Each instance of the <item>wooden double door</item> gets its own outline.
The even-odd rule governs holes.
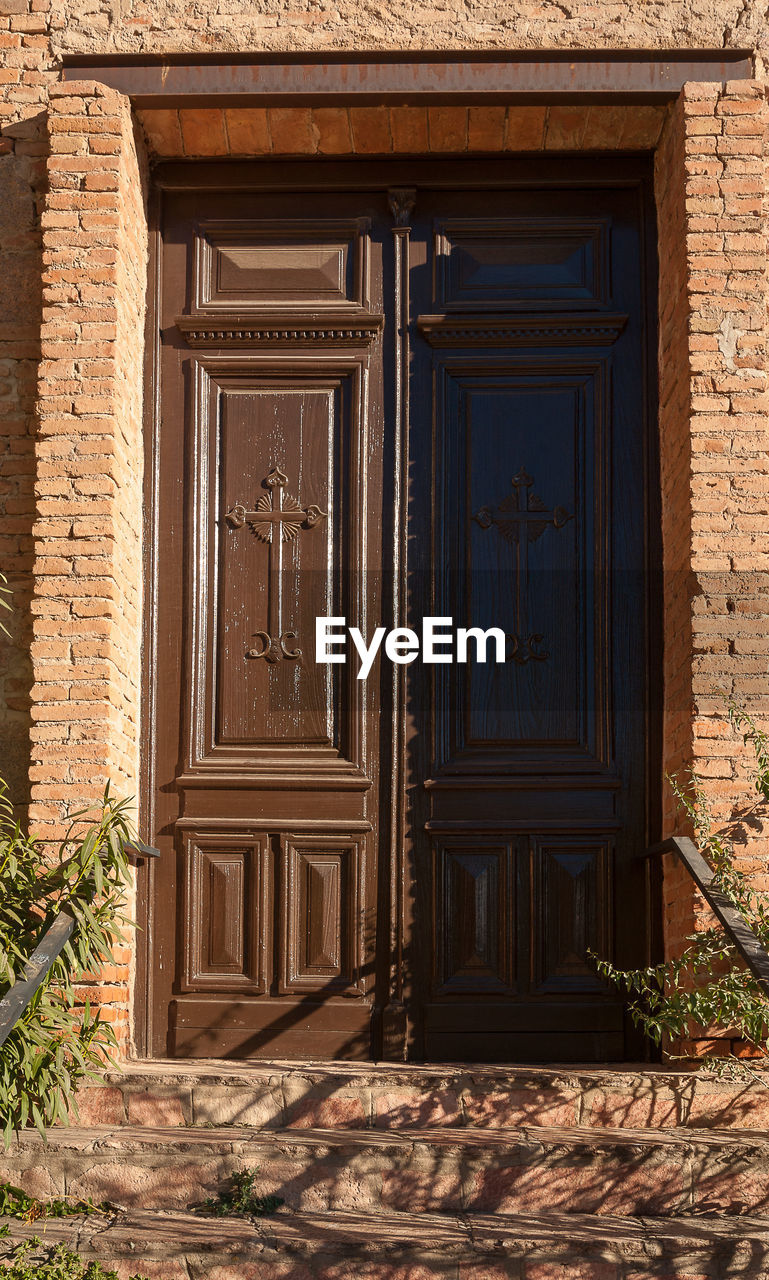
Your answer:
[[[545,164],[500,158],[480,161],[165,167],[159,174],[157,292],[158,355],[146,744],[152,834],[161,851],[146,884],[147,1051],[157,1055],[274,1058],[399,1058],[504,1062],[618,1060],[639,1054],[620,1000],[597,978],[588,951],[628,964],[646,962],[652,909],[640,856],[653,826],[655,516],[648,291],[652,272],[646,164],[639,160]],[[428,617],[445,641],[401,664],[379,652],[365,680],[349,631],[333,651],[346,662],[317,662],[318,618],[339,631],[411,628],[420,640]],[[458,627],[500,630],[502,653],[492,635],[483,662],[472,637],[459,663]]]

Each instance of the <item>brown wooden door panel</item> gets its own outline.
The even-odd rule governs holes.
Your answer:
[[[532,889],[532,952],[531,989],[535,995],[603,994],[605,987],[587,958],[588,951],[605,957],[612,951],[613,918],[611,908],[613,897],[612,873],[615,863],[614,839],[609,836],[577,839],[558,835],[546,835],[533,838],[529,847]]]
[[[360,1005],[292,999],[261,1001],[217,1000],[201,997],[183,1000],[172,998],[169,1007],[170,1040],[175,1056],[194,1058],[239,1058],[303,1060],[341,1059],[346,1060],[366,1060],[371,1058],[371,1010]]]
[[[628,962],[646,961],[645,883],[635,858],[651,834],[648,778],[655,721],[649,719],[655,476],[649,422],[646,172],[643,161],[569,166],[511,160],[490,166],[461,162],[301,164],[229,170],[195,190],[195,172],[162,193],[159,311],[161,405],[154,469],[157,496],[152,727],[155,838],[162,851],[148,899],[150,1051],[159,1055],[306,1058],[402,1057],[483,1061],[610,1060],[639,1054],[620,1001],[597,980],[588,949]],[[354,653],[345,665],[315,663],[315,618],[335,615],[370,636],[376,625],[393,626],[420,631],[425,614],[504,632],[505,664],[478,661],[472,640],[468,664],[393,666],[383,657],[361,682]]]
[[[601,216],[551,216],[543,199],[536,214],[486,217],[481,213],[471,217],[445,219],[437,215],[433,225],[435,264],[435,303],[438,310],[468,314],[534,310],[593,309],[607,303],[608,290],[610,222]]]
[[[266,196],[255,219],[253,199],[199,194],[166,197],[162,262],[162,416],[158,457],[159,519],[157,810],[164,857],[155,874],[154,1052],[192,1056],[370,1056],[374,1000],[378,759],[366,725],[377,718],[379,687],[356,682],[354,668],[314,663],[315,617],[341,614],[365,630],[381,584],[381,519],[369,529],[366,512],[382,508],[381,392],[369,403],[369,386],[382,387],[381,262],[371,263],[371,215],[360,201],[318,196],[310,218],[294,196]]]
[[[231,313],[239,316],[283,313],[285,321],[312,313],[319,314],[353,313],[368,306],[369,264],[369,219],[297,218],[295,205],[287,216],[277,220],[236,218],[217,221],[199,220],[197,227],[195,260],[192,269],[192,315],[202,319],[218,312],[223,317]]]
[[[621,1057],[629,1050],[622,1003],[597,976],[587,953],[644,956],[643,885],[636,858],[647,837],[647,564],[648,426],[645,414],[642,267],[645,232],[636,189],[571,192],[568,200],[540,190],[475,193],[422,189],[415,204],[411,241],[414,330],[411,420],[411,626],[424,614],[453,618],[454,625],[504,631],[505,665],[489,661],[408,669],[412,731],[408,745],[415,798],[412,942],[412,1051],[419,1057],[501,1061],[508,1054],[527,1060]],[[508,849],[506,875],[491,850]]]

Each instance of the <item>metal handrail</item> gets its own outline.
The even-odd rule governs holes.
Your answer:
[[[24,967],[22,977],[14,983],[0,1002],[0,1048],[5,1043],[74,931],[77,920],[65,906],[56,916]]]
[[[74,932],[76,919],[66,904],[56,915],[24,967],[22,975],[9,989],[0,1001],[0,1046],[1,1048],[24,1013],[55,962]],[[139,859],[159,857],[159,850],[137,838],[125,843],[125,852]]]
[[[647,850],[647,857],[671,852],[685,867],[729,936],[765,995],[769,997],[769,955],[751,928],[723,891],[713,885],[715,873],[690,837],[673,836]]]

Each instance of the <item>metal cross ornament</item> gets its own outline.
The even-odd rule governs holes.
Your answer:
[[[529,544],[539,539],[549,525],[558,530],[574,517],[559,505],[549,510],[541,499],[531,491],[534,480],[522,466],[511,480],[513,492],[500,501],[496,508],[483,506],[472,518],[483,530],[495,525],[500,535],[516,547],[516,583],[515,600],[516,632],[506,634],[512,646],[511,658],[521,665],[531,660],[544,661],[550,655],[542,646],[544,638],[542,634],[528,632],[527,612],[529,567],[528,556]]]
[[[293,660],[301,658],[302,650],[294,643],[298,638],[296,630],[283,630],[282,572],[283,568],[283,544],[295,539],[302,529],[310,529],[327,516],[317,504],[308,504],[305,508],[285,490],[289,479],[276,465],[262,482],[270,492],[260,495],[252,511],[241,504],[236,504],[226,512],[225,518],[233,529],[240,529],[247,523],[259,540],[269,545],[269,595],[267,629],[252,633],[258,644],[247,651],[246,656],[253,659],[264,658],[267,662],[275,663],[285,659]]]

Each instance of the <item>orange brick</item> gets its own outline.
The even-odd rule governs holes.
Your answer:
[[[268,119],[273,151],[277,155],[314,154],[317,150],[317,141],[312,122],[312,113],[309,108],[300,107],[296,108],[269,108]]]
[[[313,110],[313,121],[318,137],[317,149],[320,154],[346,154],[352,151],[352,139],[348,109],[344,107],[333,107],[323,108],[319,107]]]
[[[425,152],[429,149],[427,114],[426,108],[417,106],[390,107],[389,114],[393,151],[405,153],[412,152],[416,153]]]
[[[467,150],[468,142],[468,107],[434,107],[428,108],[428,133],[430,150],[436,152],[462,152]]]
[[[548,111],[545,134],[545,148],[551,150],[580,148],[587,121],[587,108],[579,106],[570,106],[552,105]]]
[[[219,109],[193,108],[181,108],[178,113],[183,145],[184,154],[188,156],[226,156],[229,151],[225,129],[223,112]]]
[[[471,106],[469,110],[468,125],[468,150],[499,151],[503,149],[506,123],[506,109],[501,106]]]
[[[507,114],[506,148],[510,151],[524,151],[541,149],[544,144],[544,134],[547,109],[545,106],[532,105],[508,107]]]
[[[628,106],[614,106],[606,104],[597,104],[588,107],[582,139],[582,145],[585,150],[596,149],[618,149],[628,115],[635,108]]]
[[[360,154],[378,154],[389,153],[392,149],[392,141],[388,109],[383,106],[350,107],[349,113],[354,150]]]
[[[155,109],[138,113],[144,129],[149,148],[159,156],[180,156],[184,154],[180,121],[178,111],[174,109]]]
[[[247,156],[270,154],[271,142],[268,125],[267,109],[259,106],[254,108],[229,108],[224,111],[225,122],[230,154]]]
[[[665,119],[665,108],[656,106],[639,104],[628,109],[620,144],[624,148],[652,149],[657,145]]]

